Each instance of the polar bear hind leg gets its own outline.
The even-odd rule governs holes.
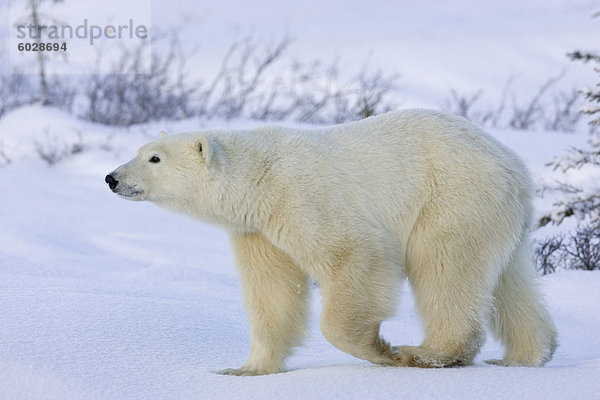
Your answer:
[[[404,346],[393,349],[398,365],[432,368],[470,365],[483,344],[485,337],[484,327],[492,309],[493,293],[501,272],[505,268],[519,235],[520,217],[506,218],[507,213],[493,196],[458,196],[450,191],[441,191],[436,202],[432,202],[423,208],[408,240],[406,262],[407,275],[415,298],[415,304],[422,321],[425,337],[421,346]]]
[[[393,349],[398,365],[403,366],[430,368],[461,366],[470,365],[484,341],[484,331],[483,324],[488,313],[491,303],[493,285],[482,285],[487,279],[488,268],[478,268],[478,260],[470,260],[461,254],[463,248],[454,246],[438,237],[432,237],[429,241],[421,241],[418,245],[412,242],[413,250],[408,262],[409,266],[408,275],[415,298],[416,306],[422,320],[425,336],[424,342],[419,346],[403,346]],[[420,251],[414,247],[421,247]]]
[[[557,346],[556,330],[546,310],[541,297],[535,284],[536,278],[534,268],[529,257],[527,240],[524,240],[518,247],[506,269],[502,274],[494,293],[494,305],[490,323],[492,331],[505,347],[505,353],[502,360],[488,360],[487,363],[508,366],[529,366],[538,367],[550,360]]]

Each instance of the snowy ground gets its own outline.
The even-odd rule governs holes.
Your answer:
[[[255,399],[412,399],[457,398],[597,399],[600,392],[600,273],[561,272],[542,278],[543,289],[560,334],[560,346],[553,360],[543,369],[489,367],[482,360],[501,356],[500,347],[489,338],[474,367],[439,370],[378,367],[346,355],[329,344],[318,330],[319,290],[313,291],[311,325],[306,342],[288,362],[289,372],[272,376],[244,378],[217,375],[212,371],[242,365],[248,352],[247,321],[225,233],[147,204],[126,202],[111,194],[103,180],[107,172],[133,156],[136,148],[164,128],[173,132],[199,128],[197,121],[156,123],[124,130],[87,124],[52,109],[26,107],[0,118],[0,400]],[[329,61],[338,56],[342,70],[356,73],[369,57],[373,69],[399,73],[403,105],[441,106],[451,88],[470,93],[483,88],[486,102],[494,103],[510,73],[515,75],[519,93],[533,93],[548,78],[566,70],[560,89],[589,85],[596,78],[591,66],[567,62],[564,53],[579,48],[586,49],[599,40],[598,19],[589,18],[598,6],[587,0],[545,0],[488,2],[465,0],[448,2],[332,1],[274,2],[261,0],[246,4],[237,0],[211,1],[186,0],[178,2],[152,1],[153,26],[181,26],[185,49],[199,48],[189,63],[191,75],[204,78],[217,70],[226,49],[236,36],[251,34],[264,41],[289,33],[295,39],[288,59]],[[544,164],[570,146],[585,143],[585,136],[539,132],[493,131],[494,135],[525,158],[537,182],[553,179]],[[395,344],[417,344],[423,338],[407,287],[396,317],[384,323],[383,334]],[[84,151],[48,168],[37,156],[35,142],[44,152],[58,154],[83,143]],[[7,69],[8,24],[0,24],[0,72]],[[211,126],[249,128],[260,124],[252,121],[210,122]],[[584,171],[571,172],[570,180],[590,183],[595,178]],[[0,21],[8,21],[8,0],[0,0]],[[546,209],[554,200],[551,196],[535,200],[539,211]],[[535,234],[543,236],[557,229],[549,226]],[[5,167],[2,150],[13,160]],[[89,2],[91,16],[99,2]],[[61,7],[71,8],[75,4],[67,0]]]
[[[490,337],[473,367],[439,370],[381,367],[353,358],[332,347],[318,330],[319,290],[313,290],[311,324],[306,342],[288,362],[289,372],[265,377],[234,377],[217,375],[212,371],[242,365],[248,352],[247,322],[226,236],[221,231],[147,204],[122,201],[108,190],[103,180],[106,173],[135,154],[136,146],[154,137],[163,124],[148,125],[128,130],[115,130],[82,122],[54,110],[32,107],[18,110],[0,119],[0,139],[14,163],[0,169],[0,400],[51,399],[263,399],[389,399],[477,398],[494,399],[594,399],[600,392],[600,313],[600,273],[562,272],[542,278],[543,289],[560,334],[560,347],[548,367],[536,369],[487,366],[482,360],[501,356],[500,348]],[[571,144],[584,141],[584,137],[570,135],[501,131],[493,133],[525,158],[538,179],[549,173],[543,164]],[[383,334],[395,344],[419,344],[422,335],[407,287],[396,317],[384,323]],[[48,168],[36,157],[33,141],[60,146],[78,141],[77,129],[87,150]],[[172,132],[197,128],[196,120],[166,124]],[[228,124],[213,122],[217,126],[254,126],[255,122],[239,121]],[[109,146],[113,151],[99,149]]]

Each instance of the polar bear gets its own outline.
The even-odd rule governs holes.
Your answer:
[[[251,352],[245,365],[221,373],[247,376],[282,372],[284,360],[303,337],[308,276],[319,282],[323,300],[320,328],[327,340],[343,351],[373,363],[393,366],[444,367],[471,365],[483,342],[486,322],[505,348],[504,358],[489,362],[509,366],[541,366],[550,359],[556,347],[556,331],[535,284],[535,271],[528,255],[528,231],[532,217],[531,182],[523,162],[510,150],[465,119],[437,111],[414,109],[383,114],[356,122],[315,130],[266,127],[249,131],[209,131],[169,135],[142,146],[135,158],[109,174],[105,179],[111,190],[127,200],[144,200],[224,227],[229,233],[238,268],[251,332]],[[400,282],[406,277],[411,285],[426,337],[420,346],[392,346],[379,335],[380,323],[394,313]]]

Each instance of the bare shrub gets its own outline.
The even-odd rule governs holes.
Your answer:
[[[57,75],[47,79],[46,88],[46,105],[54,106],[70,113],[73,111],[73,104],[78,92],[77,88],[80,80],[70,76]]]
[[[567,237],[561,235],[549,237],[534,243],[534,255],[538,270],[543,274],[547,274],[552,273],[560,269],[581,270],[600,270],[600,224],[590,224],[578,228]]]
[[[326,65],[319,61],[314,61],[307,63],[295,60],[292,65],[288,80],[281,79],[283,90],[276,109],[281,120],[288,117],[296,121],[314,123],[323,123],[330,122],[334,115],[325,116],[328,105],[333,105],[337,111],[329,110],[330,113],[341,114],[350,101],[342,92],[340,74],[337,59],[328,65]]]
[[[564,72],[557,76],[549,78],[545,83],[541,85],[537,92],[528,100],[521,104],[520,105],[515,95],[512,96],[512,106],[511,115],[508,124],[512,129],[527,130],[534,128],[537,123],[544,118],[544,108],[542,100],[547,91],[559,81],[564,76]]]
[[[381,70],[370,72],[367,64],[363,69],[354,79],[349,82],[349,95],[350,99],[346,107],[337,107],[337,116],[333,122],[341,122],[366,118],[370,116],[389,111],[395,107],[394,103],[385,99],[388,95],[398,90],[396,84],[399,75],[395,74],[387,75]]]
[[[85,83],[84,95],[87,105],[83,116],[87,119],[109,125],[126,126],[164,118],[177,119],[192,116],[191,98],[195,90],[193,85],[188,83],[184,74],[185,56],[178,48],[179,42],[176,34],[169,36],[166,53],[155,51],[151,53],[152,60],[149,72],[143,62],[145,56],[150,49],[150,41],[143,42],[132,50],[123,49],[118,61],[112,66],[112,73],[107,75],[93,74]],[[152,44],[168,39],[164,36],[157,36]],[[97,59],[101,59],[100,53]]]
[[[225,53],[220,69],[212,79],[204,82],[192,82],[185,72],[187,56],[180,45],[177,31],[166,34],[154,35],[151,42],[143,42],[133,49],[122,48],[120,56],[112,66],[110,74],[93,74],[78,80],[68,76],[58,76],[45,80],[44,103],[72,112],[75,99],[82,99],[82,117],[94,122],[117,126],[126,126],[161,119],[178,119],[196,116],[207,119],[216,117],[227,119],[246,117],[267,120],[291,120],[310,123],[337,123],[360,119],[393,109],[397,105],[389,99],[398,91],[396,83],[398,75],[370,69],[367,62],[359,72],[349,78],[342,77],[336,60],[328,64],[318,61],[305,62],[295,61],[287,69],[280,63],[291,42],[288,36],[263,45],[251,35],[235,41]],[[0,114],[20,105],[38,101],[37,89],[27,78],[16,75],[0,80]],[[152,43],[153,49],[150,67],[144,64]],[[96,58],[98,68],[104,57],[100,47]],[[53,146],[38,144],[43,154]],[[50,164],[54,158],[51,150],[48,156]]]
[[[12,74],[10,75],[0,75],[0,116],[4,115],[7,112],[26,104],[31,104],[34,100],[36,95],[36,91],[28,75]]]
[[[473,106],[481,97],[484,92],[482,88],[473,93],[460,93],[454,89],[450,89],[450,97],[445,100],[444,108],[450,112],[471,120],[475,122],[476,118],[474,115]]]
[[[83,132],[79,130],[76,130],[77,140],[74,142],[69,144],[64,141],[60,140],[57,136],[53,135],[46,129],[42,140],[36,140],[34,144],[37,155],[50,166],[56,164],[73,155],[83,152],[86,148],[83,141]]]
[[[0,117],[7,112],[22,106],[42,102],[45,105],[55,106],[68,112],[72,112],[72,107],[77,91],[77,87],[73,80],[63,76],[56,76],[50,79],[45,78],[45,101],[41,101],[39,91],[37,84],[33,82],[32,76],[19,74],[11,74],[9,75],[0,75]]]
[[[225,53],[219,70],[211,80],[193,81],[186,72],[186,62],[191,53],[184,53],[176,31],[154,34],[151,41],[143,42],[133,49],[122,48],[120,55],[112,65],[110,74],[93,73],[81,78],[59,75],[43,79],[44,88],[40,89],[31,77],[23,75],[0,76],[0,116],[7,111],[23,105],[41,101],[39,92],[43,93],[42,104],[55,106],[71,113],[77,99],[77,113],[86,120],[114,126],[128,126],[154,120],[169,119],[174,120],[191,117],[230,119],[244,117],[266,120],[292,120],[311,123],[336,123],[359,119],[390,110],[396,106],[390,99],[397,90],[398,75],[368,68],[368,63],[352,78],[343,78],[336,61],[326,64],[319,61],[294,61],[287,67],[281,62],[292,40],[287,36],[265,44],[250,35],[235,41]],[[104,60],[102,47],[98,47],[97,71]],[[151,56],[151,65],[143,63]]]
[[[4,143],[1,139],[0,142],[0,165],[7,165],[12,163],[12,159],[9,157],[5,148]]]
[[[480,104],[484,94],[484,90],[480,89],[474,92],[468,93],[463,93],[451,88],[449,97],[445,100],[443,108],[448,111],[468,119],[477,124],[483,126],[487,126],[496,127],[504,110],[506,93],[505,90],[496,108],[488,108],[483,109],[475,106]]]
[[[248,116],[255,119],[275,120],[290,119],[302,122],[317,123],[336,123],[363,118],[392,109],[395,105],[386,98],[397,89],[395,83],[398,78],[396,74],[388,75],[379,70],[371,72],[367,65],[354,77],[345,81],[341,76],[337,61],[327,64],[318,61],[306,62],[295,60],[288,69],[276,70],[274,65],[281,59],[291,42],[287,36],[266,46],[260,46],[253,37],[246,37],[233,43],[224,56],[221,68],[206,88],[201,91],[199,106],[199,115],[205,118],[220,117],[226,119]]]
[[[219,116],[228,120],[234,118],[242,116],[248,104],[256,93],[258,88],[264,84],[263,80],[266,72],[281,56],[292,40],[288,37],[284,37],[278,41],[261,47],[253,37],[247,36],[233,43],[224,56],[220,69],[207,88],[202,91],[198,112],[200,116],[206,117]],[[279,93],[275,87],[270,94],[261,95],[271,99],[265,101],[269,108],[263,106],[262,114],[269,114],[269,109]]]
[[[570,244],[566,248],[565,252],[569,255],[570,261],[568,267],[571,269],[592,271],[593,270],[600,270],[600,225],[588,225],[577,230],[570,238]]]
[[[47,131],[45,130],[44,139],[40,140],[36,140],[34,143],[35,149],[39,157],[49,165],[53,165],[64,159],[65,156],[68,155],[68,146],[63,142],[59,142],[58,138],[52,135]]]
[[[585,189],[560,181],[553,185],[545,185],[543,191],[557,191],[565,194],[564,198],[557,201],[553,204],[553,209],[542,216],[538,222],[538,226],[543,226],[549,223],[560,224],[565,218],[574,217],[579,221],[588,221],[592,224],[596,224],[600,223],[600,193],[597,188]],[[572,148],[567,155],[556,157],[546,165],[551,167],[564,173],[571,170],[576,170],[585,167],[592,168],[597,170],[600,166],[600,133],[591,134],[589,141],[589,147],[579,148]]]
[[[88,149],[86,148],[88,147],[84,144],[83,135],[83,131],[80,129],[76,128],[74,129],[77,139],[77,140],[69,145],[69,154],[71,155],[75,155],[83,152]]]
[[[513,87],[514,78],[512,75],[508,78],[495,107],[490,105],[482,105],[484,90],[480,89],[470,93],[463,93],[451,88],[449,97],[445,100],[443,108],[450,112],[460,115],[482,126],[495,127],[506,127],[519,130],[533,130],[541,128],[550,131],[574,132],[578,127],[581,117],[578,107],[581,100],[576,89],[568,91],[550,91],[562,78],[564,73],[548,79],[530,98],[524,97],[522,93],[517,93]],[[507,104],[510,97],[510,105]]]
[[[600,117],[598,117],[598,113],[600,113],[600,92],[597,83],[594,88],[583,88],[580,92],[590,104],[582,109],[581,112],[588,115],[593,116],[589,124],[596,127],[600,125]],[[600,54],[579,51],[575,51],[566,55],[572,60],[582,61],[586,63],[591,61],[597,64],[600,64]],[[595,71],[600,74],[600,68],[595,66]],[[595,16],[596,18],[600,14],[596,12]]]
[[[556,271],[557,267],[564,265],[565,257],[565,252],[564,237],[559,235],[560,236],[555,236],[549,237],[541,241],[536,241],[534,244],[534,255],[538,271],[539,271],[544,275],[552,273]]]
[[[578,110],[579,92],[573,88],[570,91],[561,91],[552,95],[552,107],[549,115],[548,115],[544,124],[545,129],[549,131],[575,132],[582,115]]]

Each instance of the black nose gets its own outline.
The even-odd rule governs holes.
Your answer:
[[[115,189],[118,183],[118,180],[114,179],[114,177],[110,174],[106,176],[105,181],[109,186],[110,189],[113,190]]]

